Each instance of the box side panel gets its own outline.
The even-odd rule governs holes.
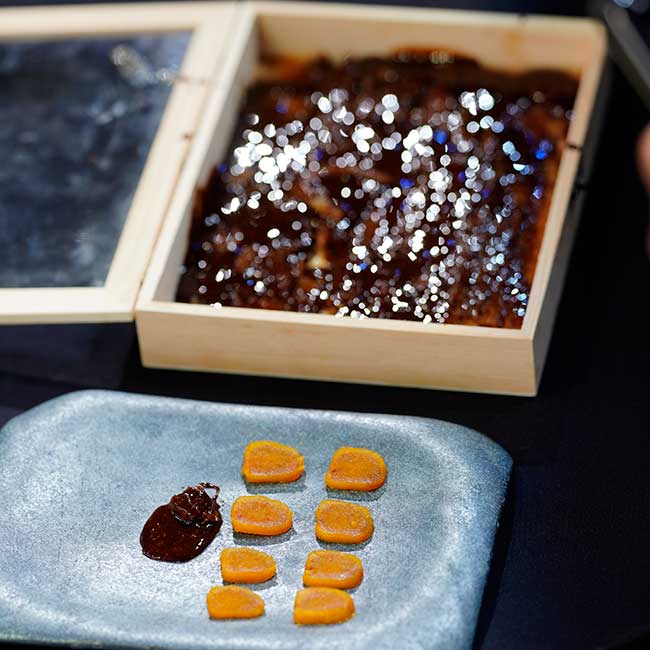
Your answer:
[[[538,68],[562,70],[579,77],[581,81],[574,107],[574,117],[568,135],[568,142],[580,147],[585,139],[607,49],[607,37],[604,27],[596,20],[583,18],[548,17],[445,10],[399,9],[387,7],[357,7],[349,5],[310,3],[275,3],[267,5],[255,3],[259,23],[262,50],[270,53],[304,57],[313,56],[315,52],[334,58],[365,55],[382,55],[401,48],[433,48],[475,58],[486,66],[516,72]]]
[[[321,324],[256,320],[251,318],[220,318],[217,313],[191,316],[168,309],[156,311],[154,303],[150,308],[138,311],[136,318],[142,361],[145,366],[353,382],[523,395],[534,395],[536,387],[530,340],[514,332],[513,338],[482,336],[479,327],[475,336],[442,335],[430,332],[368,330],[360,322],[344,328]]]
[[[518,14],[352,5],[333,3],[258,3],[252,5],[259,19],[262,48],[270,52],[300,56],[312,56],[316,53],[336,58],[352,55],[380,55],[399,48],[439,48],[474,57],[486,65],[514,71],[540,67],[550,67],[579,73],[593,62],[595,52],[604,40],[603,27],[591,19],[561,18],[545,18]]]
[[[0,290],[0,328],[6,324],[90,323],[111,322],[129,322],[133,320],[131,307],[115,301],[103,289],[91,287],[81,288],[50,288],[4,289]]]
[[[174,87],[154,141],[130,208],[128,217],[106,281],[106,287],[113,299],[122,302],[132,311],[166,211],[170,204],[205,105],[210,95],[210,87],[206,81],[212,78],[224,55],[224,45],[215,47],[214,40],[221,41],[235,18],[235,9],[232,3],[224,2],[209,10],[205,8],[194,18],[196,22],[179,77],[174,81]]]
[[[600,83],[591,112],[587,131],[583,142],[580,148],[582,154],[576,182],[578,186],[583,187],[590,181],[596,162],[597,153],[603,129],[607,116],[607,112],[612,85],[614,66],[613,62],[607,60],[603,67]]]
[[[207,2],[191,2],[134,3],[124,4],[114,3],[92,4],[82,7],[78,5],[18,7],[8,7],[1,10],[0,35],[3,40],[17,39],[66,38],[84,35],[105,36],[160,32],[193,29],[202,19],[215,14],[215,4]],[[223,1],[224,6],[232,4]]]
[[[540,299],[541,308],[538,314],[533,336],[534,341],[533,350],[537,382],[539,386],[552,335],[553,327],[560,301],[572,250],[587,191],[586,186],[590,179],[595,162],[598,144],[602,130],[611,84],[612,64],[606,64],[603,68],[601,81],[597,92],[590,123],[580,152],[576,151],[573,155],[579,158],[574,190],[569,203],[565,210],[565,217],[554,255],[554,263],[548,279],[548,285],[544,294]]]
[[[105,284],[106,291],[123,303],[128,310],[132,310],[165,212],[168,206],[188,149],[199,112],[206,97],[206,88],[198,83],[181,79],[176,82],[143,171],[136,191],[133,197],[129,211]]]
[[[257,57],[257,41],[254,22],[249,12],[241,11],[235,20],[236,34],[229,43],[229,55],[214,73],[213,91],[206,105],[182,174],[180,178],[170,205],[139,296],[140,303],[152,300],[174,300],[180,269],[187,249],[192,211],[197,189],[206,184],[212,167],[223,157],[230,140],[232,131],[237,119],[241,96],[253,73]]]
[[[553,192],[543,238],[539,252],[531,288],[528,306],[523,324],[523,330],[531,336],[536,332],[538,322],[552,277],[555,278],[556,267],[558,263],[566,263],[566,260],[558,260],[560,254],[568,255],[570,248],[565,248],[565,222],[570,205],[581,158],[581,151],[566,148],[562,155],[557,178]]]
[[[586,191],[582,189],[576,191],[567,212],[559,242],[543,299],[534,334],[533,347],[535,373],[537,385],[539,385],[547,354],[553,330],[553,326],[563,290],[566,274],[585,197]]]

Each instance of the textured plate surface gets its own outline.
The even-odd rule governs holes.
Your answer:
[[[415,418],[226,405],[89,390],[58,398],[12,420],[0,434],[0,639],[182,649],[217,648],[273,650],[470,648],[497,524],[512,461],[506,452],[485,437],[458,425]],[[313,534],[314,509],[328,494],[322,480],[332,453],[340,445],[369,446],[384,455],[389,469],[388,481],[379,493],[365,497],[377,527],[372,539],[355,552],[362,558],[367,577],[354,594],[357,616],[341,626],[301,628],[292,624],[292,607],[307,552],[320,547]],[[215,622],[208,619],[203,601],[210,586],[221,583],[218,564],[219,550],[234,543],[228,510],[234,499],[248,491],[239,474],[243,451],[249,440],[271,438],[296,446],[306,457],[306,476],[297,484],[263,490],[285,501],[294,511],[294,530],[279,540],[271,538],[260,542],[276,559],[279,576],[259,590],[266,602],[266,616],[255,621]],[[177,565],[154,562],[140,554],[139,533],[150,512],[183,487],[208,480],[220,484],[225,524],[214,543],[194,561]],[[235,541],[250,544],[257,538]]]

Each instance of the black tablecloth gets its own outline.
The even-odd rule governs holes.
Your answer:
[[[650,296],[650,265],[642,247],[648,218],[647,200],[636,177],[633,156],[634,138],[649,115],[623,79],[615,75],[612,97],[549,354],[538,398],[521,398],[146,370],[140,366],[135,347],[119,385],[122,390],[232,402],[391,413],[435,417],[468,425],[490,436],[510,452],[515,462],[511,491],[500,533],[477,636],[477,647],[502,650],[513,648],[607,648],[650,624],[650,339],[646,315]],[[49,398],[82,386],[0,373],[0,424],[14,415]],[[650,647],[649,637],[637,647]]]

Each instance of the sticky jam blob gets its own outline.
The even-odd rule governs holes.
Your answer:
[[[219,487],[210,483],[202,483],[196,486],[187,488],[182,492],[173,496],[167,504],[159,506],[148,519],[141,532],[140,541],[143,554],[151,559],[169,562],[186,562],[196,557],[214,540],[222,525],[222,518],[218,501]]]

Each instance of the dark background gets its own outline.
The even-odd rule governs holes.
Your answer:
[[[539,394],[535,399],[480,395],[147,370],[140,367],[136,345],[130,352],[124,373],[113,382],[123,390],[230,402],[391,413],[435,417],[468,425],[490,436],[509,451],[515,462],[509,498],[499,535],[475,646],[493,650],[632,647],[650,648],[650,637],[625,642],[646,631],[650,618],[650,346],[646,306],[650,298],[650,264],[644,252],[644,233],[648,218],[647,199],[637,179],[633,158],[636,135],[650,116],[621,75],[615,72],[601,140]],[[97,350],[97,362],[78,361],[78,380],[68,373],[68,382],[30,378],[0,369],[0,423],[49,398],[90,384],[105,385],[110,352]],[[582,14],[581,2],[506,2],[481,3],[481,8]],[[53,356],[75,354],[70,328],[52,327],[44,346]],[[477,6],[476,2],[419,3],[463,7]]]

